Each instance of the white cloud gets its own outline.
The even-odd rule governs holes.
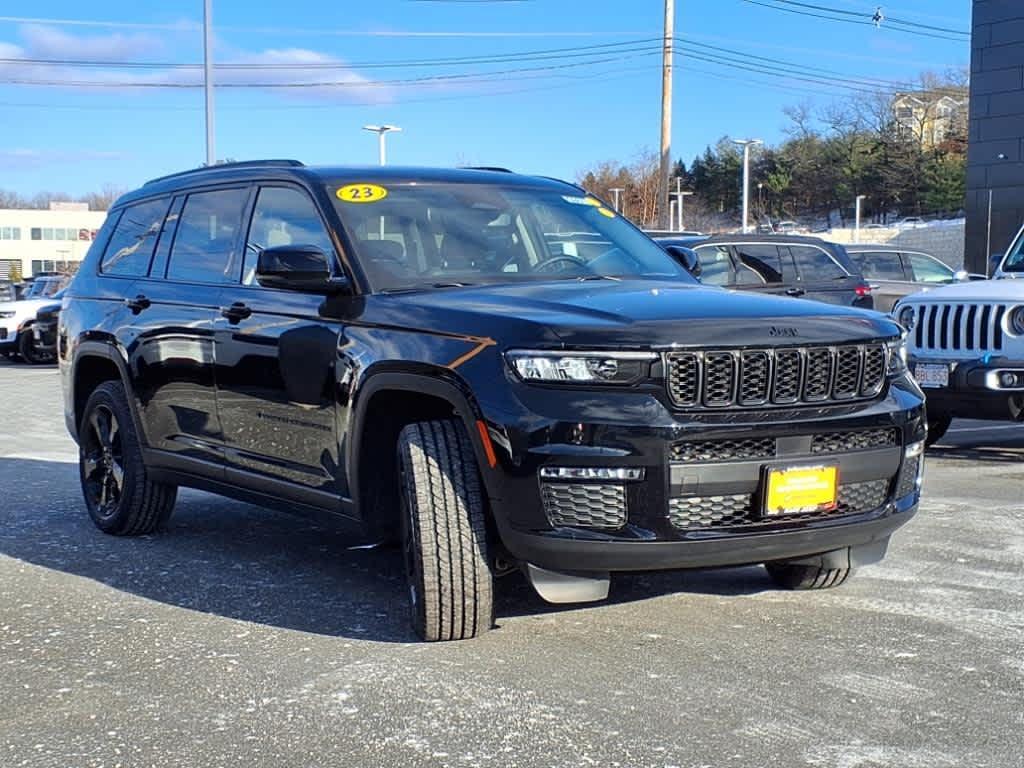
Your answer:
[[[155,68],[77,67],[55,63],[29,63],[35,60],[65,60],[126,63],[132,61],[151,61],[166,47],[159,39],[149,34],[74,35],[51,27],[33,24],[20,27],[20,44],[0,41],[0,59],[15,60],[0,63],[0,79],[23,84],[72,89],[156,89],[161,86],[198,87],[203,83],[203,72],[200,66]],[[392,89],[347,68],[343,59],[300,47],[256,52],[234,51],[228,56],[219,57],[215,79],[216,85],[234,88],[268,86],[266,90],[282,95],[349,101],[383,103],[392,100]],[[289,83],[304,83],[302,88],[274,87]],[[229,65],[244,65],[238,69]]]

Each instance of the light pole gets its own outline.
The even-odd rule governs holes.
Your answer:
[[[855,222],[854,243],[860,243],[861,216],[861,203],[866,197],[866,195],[857,195],[855,201]]]
[[[656,209],[657,225],[659,229],[668,229],[671,224],[668,208],[669,192],[669,183],[671,168],[671,141],[674,41],[675,0],[664,0],[664,28],[662,74],[662,96],[660,158],[657,192],[658,196]]]
[[[620,194],[624,192],[626,189],[617,187],[618,188],[610,188],[609,190],[614,196],[614,203],[616,211],[621,213],[620,202]]]
[[[381,166],[386,165],[386,142],[385,138],[386,134],[393,131],[397,132],[402,130],[400,127],[392,125],[368,125],[363,127],[364,130],[378,134],[379,146],[379,163]]]
[[[742,139],[738,140],[734,139],[733,143],[743,147],[743,208],[742,231],[744,234],[748,232],[749,208],[749,171],[750,147],[764,143],[759,139]]]
[[[683,231],[683,200],[685,196],[693,195],[693,192],[681,190],[681,179],[677,175],[676,180],[676,191],[673,193],[676,198],[676,213],[677,215],[676,228],[677,233]]]
[[[214,136],[214,107],[213,64],[212,11],[212,0],[204,0],[204,81],[206,132],[206,166],[213,166],[216,162],[216,156]]]

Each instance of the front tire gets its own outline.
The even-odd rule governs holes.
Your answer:
[[[493,623],[493,579],[486,538],[485,508],[477,465],[469,438],[459,422],[446,420],[416,423],[407,426],[400,432],[398,447],[403,544],[414,630],[425,641],[459,640],[476,637],[490,629]]]
[[[952,415],[941,413],[928,413],[927,419],[928,423],[928,430],[926,440],[926,446],[930,447],[944,437],[950,426],[953,418]]]
[[[785,589],[796,590],[816,590],[837,587],[844,583],[852,573],[852,569],[848,567],[836,569],[823,568],[818,566],[779,562],[774,563],[765,563],[765,567],[769,575],[777,585]]]
[[[98,386],[87,401],[79,428],[79,462],[81,486],[89,514],[96,526],[106,533],[114,535],[138,535],[153,533],[169,519],[176,500],[177,486],[152,481],[148,477],[125,390],[120,382],[107,381]]]
[[[25,362],[32,365],[39,365],[49,362],[48,356],[42,353],[36,348],[35,341],[30,329],[22,332],[18,340],[18,349],[21,359]]]

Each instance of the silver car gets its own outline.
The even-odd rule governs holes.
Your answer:
[[[856,244],[844,246],[850,257],[860,268],[865,278],[872,286],[876,310],[889,312],[898,300],[910,294],[953,283],[986,278],[981,275],[975,275],[953,269],[935,257],[923,252],[894,246],[874,244]]]

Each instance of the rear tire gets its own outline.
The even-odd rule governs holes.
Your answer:
[[[765,563],[766,570],[776,584],[784,589],[797,590],[811,590],[826,589],[840,586],[848,579],[852,572],[852,568],[828,569],[817,566],[779,562],[774,563]]]
[[[487,543],[485,508],[478,469],[471,443],[462,426],[457,421],[446,420],[409,424],[399,434],[398,451],[403,547],[410,594],[413,628],[426,641],[462,640],[475,637],[489,630],[493,623],[493,578]]]
[[[79,456],[80,478],[87,509],[95,525],[106,533],[114,535],[139,535],[153,533],[169,519],[176,500],[177,486],[152,481],[148,478],[125,390],[120,382],[109,381],[101,384],[93,391],[86,404],[79,429]]]
[[[930,447],[944,437],[951,424],[953,418],[952,415],[941,413],[928,413],[927,419],[928,423],[928,431],[926,439],[926,446]]]

